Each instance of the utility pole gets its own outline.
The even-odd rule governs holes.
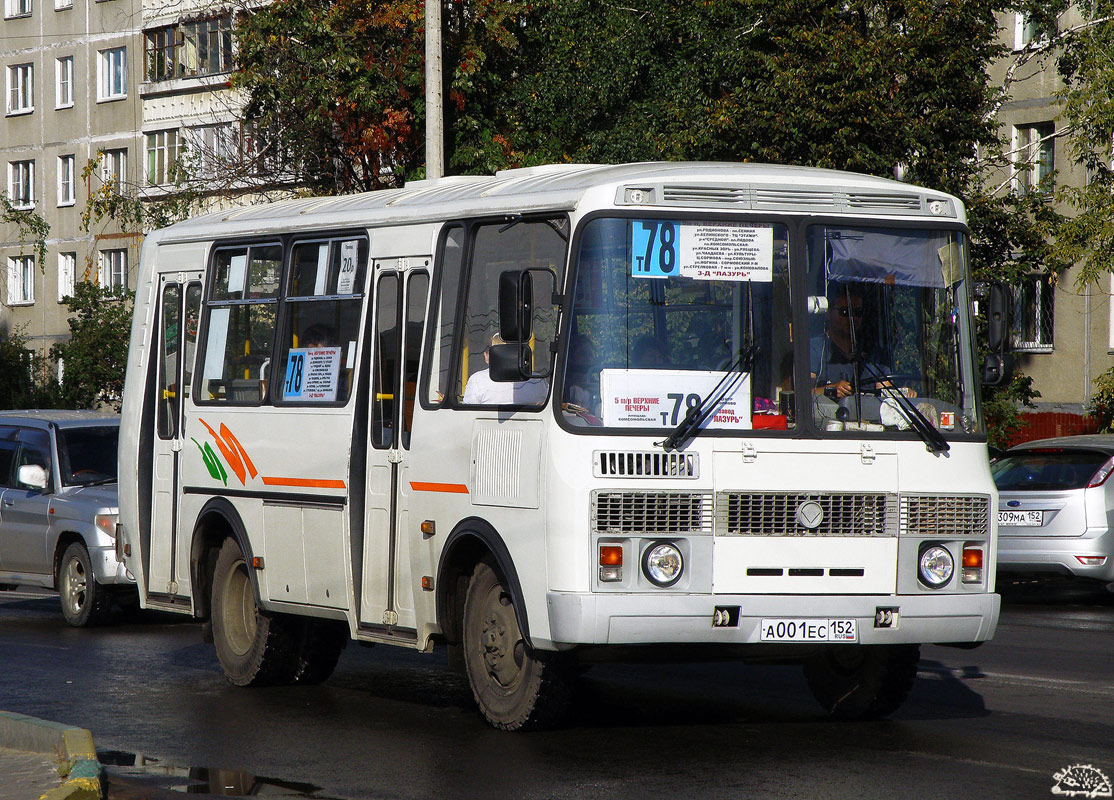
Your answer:
[[[426,68],[425,72],[426,124],[426,177],[433,180],[444,176],[442,72],[442,43],[441,0],[425,0],[426,16],[425,47]]]

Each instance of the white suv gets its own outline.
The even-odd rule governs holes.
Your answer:
[[[128,603],[136,598],[134,578],[115,556],[115,530],[118,517],[117,482],[117,451],[119,416],[91,412],[50,410],[46,411],[0,411],[0,585],[35,585],[55,589],[60,592],[63,615],[70,625],[81,626],[103,623],[115,598]]]

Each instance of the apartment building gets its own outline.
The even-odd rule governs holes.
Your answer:
[[[1082,415],[1094,389],[1093,380],[1114,364],[1114,275],[1100,286],[1076,287],[1077,270],[1072,267],[1055,279],[1048,275],[1033,274],[1015,292],[1013,346],[1018,369],[1033,377],[1033,386],[1042,394],[1023,438],[1075,433],[1089,429]],[[1086,169],[1072,162],[1065,141],[1057,135],[1061,132],[1056,94],[1062,87],[1053,59],[1038,57],[1048,42],[1022,14],[1012,13],[999,15],[1000,31],[1011,53],[991,68],[990,77],[998,86],[1006,85],[1010,96],[996,117],[1008,149],[1006,164],[992,178],[1006,191],[1042,194],[1051,204],[1057,185],[1086,185]],[[1060,21],[1060,29],[1067,29],[1082,22],[1077,12],[1069,8]]]
[[[32,247],[21,243],[15,225],[0,225],[0,331],[19,330],[40,353],[68,335],[67,310],[61,301],[72,291],[75,280],[92,279],[102,284],[135,287],[139,238],[110,222],[94,223],[89,231],[83,229],[82,218],[90,192],[99,190],[104,183],[127,186],[139,180],[142,157],[140,100],[136,77],[142,70],[141,16],[139,0],[3,0],[3,17],[0,26],[0,62],[5,92],[4,116],[0,123],[0,185],[15,208],[34,210],[51,226],[43,264]],[[85,179],[84,168],[93,159],[100,165]]]

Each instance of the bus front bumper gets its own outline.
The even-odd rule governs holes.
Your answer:
[[[992,638],[1000,613],[1000,595],[987,593],[879,596],[691,595],[603,594],[551,592],[546,596],[552,647],[587,644],[762,644],[762,621],[856,620],[856,644],[940,643],[976,643]]]

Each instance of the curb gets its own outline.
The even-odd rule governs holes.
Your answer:
[[[64,782],[59,786],[43,794],[39,800],[101,800],[104,796],[104,771],[97,759],[91,732],[87,730],[38,719],[18,713],[0,711],[0,746],[14,750],[58,756],[69,769]]]

